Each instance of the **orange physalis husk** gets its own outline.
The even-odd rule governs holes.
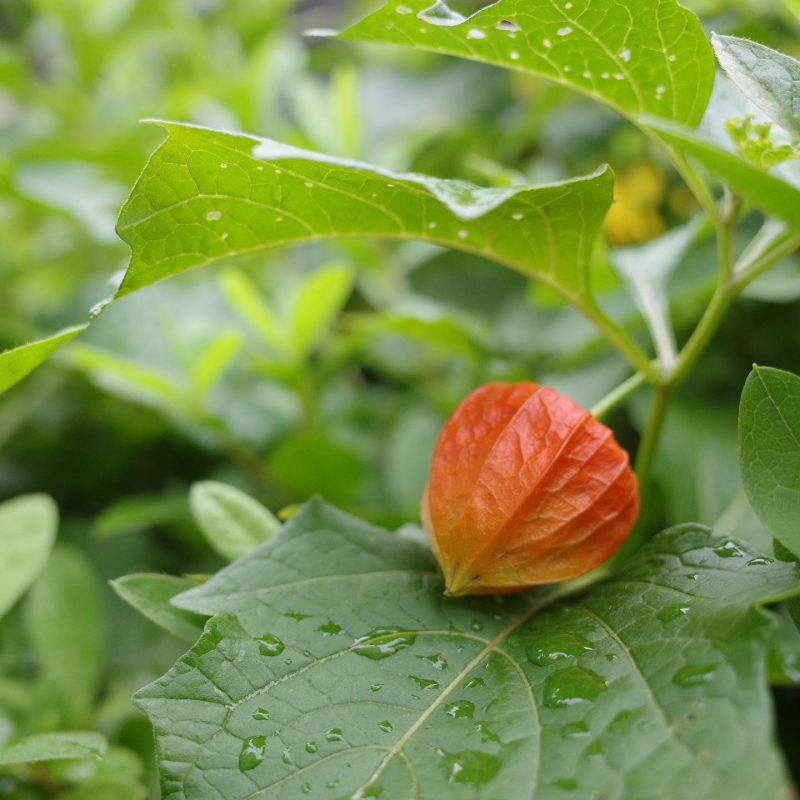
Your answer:
[[[626,452],[616,443],[612,431],[565,396],[529,381],[512,385],[495,383],[478,388],[461,403],[442,430],[435,447],[430,478],[422,503],[422,516],[431,546],[444,572],[447,592],[451,595],[508,593],[575,578],[587,573],[613,556],[635,524],[639,508],[637,483]]]

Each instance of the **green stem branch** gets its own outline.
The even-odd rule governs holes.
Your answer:
[[[637,372],[632,376],[614,389],[590,409],[590,413],[597,419],[602,418],[615,408],[625,399],[634,392],[646,382],[645,375],[641,372]]]

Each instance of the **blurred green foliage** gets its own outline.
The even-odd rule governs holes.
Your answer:
[[[360,515],[394,528],[416,519],[432,446],[443,419],[469,390],[486,381],[532,379],[552,385],[589,407],[625,377],[625,369],[591,326],[544,289],[472,257],[418,244],[361,241],[321,244],[245,258],[212,272],[186,275],[115,304],[52,363],[0,399],[0,499],[43,490],[56,498],[62,517],[57,549],[29,593],[0,624],[0,747],[11,738],[66,729],[95,730],[112,742],[107,758],[56,761],[2,773],[0,796],[22,800],[156,797],[150,728],[128,701],[133,690],[165,670],[183,646],[117,600],[103,582],[131,572],[206,573],[222,564],[191,519],[186,489],[195,480],[220,479],[249,491],[275,512],[317,494]],[[163,132],[138,120],[159,117],[248,132],[384,166],[500,186],[570,177],[608,160],[618,174],[618,202],[606,223],[608,245],[639,245],[691,219],[696,209],[679,179],[642,135],[599,106],[545,81],[422,54],[302,38],[304,28],[343,24],[372,4],[228,0],[0,0],[0,350],[85,320],[89,308],[113,292],[128,253],[113,231],[117,210]],[[800,373],[800,271],[795,258],[754,284],[733,312],[686,389],[668,427],[663,461],[656,473],[662,502],[649,511],[653,527],[692,519],[765,541],[744,503],[735,468],[735,410],[741,387],[754,359]],[[707,30],[749,36],[797,56],[800,27],[797,0],[693,0]],[[670,309],[681,341],[711,295],[715,276],[713,249],[699,232],[698,243],[669,276]],[[593,258],[593,279],[605,305],[642,341],[647,333],[603,246]],[[634,446],[643,415],[639,396],[612,420],[623,444]]]

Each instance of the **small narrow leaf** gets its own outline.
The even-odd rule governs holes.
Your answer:
[[[248,553],[276,533],[282,525],[270,511],[246,494],[231,486],[213,481],[204,481],[193,485],[190,494],[190,507],[195,520],[211,546],[222,557],[232,561]]]
[[[80,333],[86,329],[87,325],[81,325],[68,328],[55,335],[0,353],[0,395],[19,381],[49,358],[54,352],[68,343]]]
[[[195,642],[203,632],[203,621],[202,617],[175,607],[171,605],[172,598],[202,583],[202,579],[184,578],[158,574],[131,574],[118,579],[111,583],[113,589],[123,600],[153,622],[179,638],[189,642]]]
[[[712,173],[730,185],[733,190],[762,210],[777,217],[796,229],[800,229],[800,189],[774,174],[764,171],[748,161],[708,140],[700,137],[691,131],[649,117],[648,125],[681,150],[696,160]]]
[[[796,139],[800,139],[800,62],[793,58],[759,43],[731,36],[722,36],[714,34],[712,38],[712,44],[718,60],[728,76],[749,99],[774,122],[781,126]]]
[[[541,75],[591,96],[629,116],[650,113],[694,127],[700,120],[710,97],[714,75],[714,57],[698,18],[674,0],[616,0],[612,3],[550,1],[537,3],[526,0],[500,0],[467,17],[450,9],[443,0],[393,0],[343,33],[343,38],[414,47]]]
[[[566,791],[574,800],[699,797],[705,800],[778,799],[788,780],[773,738],[764,664],[774,625],[754,604],[799,591],[796,566],[762,558],[743,545],[700,526],[683,526],[660,534],[611,580],[573,598],[543,593],[494,598],[445,599],[441,577],[428,550],[313,501],[268,543],[177,599],[179,606],[214,616],[200,641],[164,677],[138,693],[138,703],[155,722],[164,800],[242,800],[256,796],[338,798],[560,800]]]
[[[775,538],[796,556],[800,558],[800,377],[780,370],[755,366],[746,381],[741,400],[739,421],[740,459],[743,483],[753,509]]]
[[[133,254],[118,297],[193,267],[267,248],[327,238],[382,237],[424,240],[481,255],[543,281],[579,307],[589,295],[588,261],[592,244],[611,201],[612,176],[607,167],[590,176],[542,186],[487,189],[464,183],[411,174],[399,174],[359,163],[340,160],[253,137],[165,123],[169,136],[152,156],[121,213],[117,232],[130,246]]]
[[[0,504],[0,618],[6,613],[35,580],[47,562],[56,536],[58,520],[58,512],[54,502],[47,495],[28,495],[10,500]]]
[[[99,760],[103,758],[107,749],[106,739],[100,733],[80,731],[59,732],[34,734],[0,748],[0,767],[45,761],[92,758]]]

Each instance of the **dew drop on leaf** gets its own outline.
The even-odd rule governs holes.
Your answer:
[[[285,645],[281,639],[272,634],[267,634],[258,638],[259,646],[259,650],[262,655],[270,657],[278,656],[284,651]]]
[[[392,723],[388,720],[384,720],[378,723],[379,729],[384,732],[389,732],[393,731],[393,727]]]
[[[311,793],[312,789],[312,785],[306,782],[301,785],[301,789],[302,793],[308,795]]]
[[[722,558],[736,558],[744,556],[744,552],[732,541],[728,541],[713,549],[715,554]]]
[[[410,675],[409,678],[417,684],[420,688],[424,690],[431,689],[438,689],[439,685],[437,681],[422,678],[417,676]]]
[[[248,771],[257,767],[264,761],[266,745],[266,737],[262,736],[245,739],[239,757],[239,769],[242,771]]]
[[[269,714],[267,710],[263,708],[259,708],[251,717],[255,720],[265,720],[269,719]]]
[[[480,677],[476,677],[467,682],[466,688],[470,689],[482,687],[486,685],[484,679]]]
[[[570,657],[577,658],[594,650],[590,641],[577,635],[564,631],[547,636],[532,644],[526,651],[528,659],[537,666],[545,666],[554,661]]]
[[[713,680],[716,672],[717,664],[704,664],[702,665],[691,665],[684,667],[676,672],[673,677],[673,682],[677,685],[684,688],[697,686],[709,683]]]
[[[381,691],[383,687],[383,684],[377,683],[373,683],[375,684],[371,684],[370,689],[371,692],[376,693]]]
[[[320,625],[314,630],[322,633],[326,636],[330,636],[337,635],[343,631],[342,627],[332,621],[328,621],[328,622]]]
[[[765,566],[774,563],[773,559],[766,557],[756,557],[750,560],[745,564],[748,566]]]
[[[544,691],[544,704],[550,708],[559,708],[586,701],[594,701],[606,690],[607,686],[604,678],[592,670],[577,666],[562,669],[550,675],[545,682]]]
[[[447,715],[453,718],[467,718],[471,719],[473,716],[475,708],[474,704],[468,700],[459,700],[445,705],[444,710]]]
[[[325,735],[326,741],[331,743],[341,741],[343,740],[343,732],[341,728],[332,728],[327,731]]]
[[[578,738],[588,736],[590,732],[587,724],[581,720],[577,722],[568,724],[561,728],[561,734],[563,738]]]
[[[401,633],[392,629],[379,628],[356,640],[354,652],[359,655],[375,660],[379,660],[389,657],[414,644],[416,638],[415,634]]]
[[[439,671],[446,670],[448,665],[446,657],[440,653],[435,655],[423,656],[418,656],[419,659],[430,662],[433,668]]]
[[[576,790],[580,786],[577,780],[570,778],[563,778],[553,782],[553,786],[559,789],[567,791],[572,791]]]
[[[502,761],[494,755],[474,750],[469,750],[454,754],[444,753],[441,762],[441,767],[449,782],[479,785],[486,784],[496,776],[502,765]]]
[[[307,753],[312,754],[317,752],[318,748],[316,742],[310,741],[305,744],[305,749]]]
[[[690,607],[682,604],[673,604],[665,607],[656,614],[657,619],[663,622],[670,622],[686,616],[690,612]]]

